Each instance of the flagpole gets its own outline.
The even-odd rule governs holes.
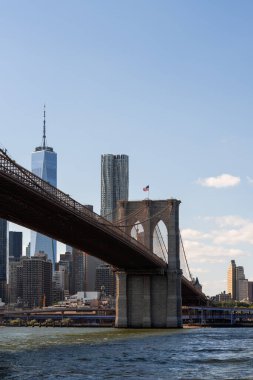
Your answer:
[[[148,184],[147,186],[143,188],[143,189],[144,192],[148,192],[148,197],[146,198],[144,198],[149,200],[149,192],[150,188]]]

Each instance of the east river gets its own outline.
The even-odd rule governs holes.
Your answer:
[[[51,379],[77,380],[90,379],[151,379],[160,380],[167,379],[171,380],[178,379],[213,379],[253,379],[253,328],[215,328],[168,330],[122,330],[107,328],[28,328],[2,327],[0,331],[0,379],[20,379],[24,380]]]

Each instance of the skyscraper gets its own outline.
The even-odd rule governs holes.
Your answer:
[[[241,266],[237,266],[236,269],[236,298],[238,301],[247,300],[248,298],[248,281],[249,280],[245,279],[244,268]]]
[[[108,220],[113,221],[115,217],[115,212],[118,199],[119,200],[128,200],[129,176],[129,159],[127,155],[121,155],[105,154],[101,156],[101,215],[108,219]]]
[[[111,265],[106,264],[102,264],[96,268],[96,277],[95,290],[100,292],[103,288],[103,290],[106,296],[115,296],[115,274],[112,269]]]
[[[22,284],[22,297],[23,301],[28,307],[47,306],[51,305],[52,301],[52,265],[51,261],[48,261],[46,255],[41,254],[37,254],[31,258],[24,257],[21,261],[21,272],[19,272],[19,277],[21,274]]]
[[[227,277],[227,293],[230,294],[231,294],[231,298],[232,300],[236,300],[236,267],[235,260],[231,260],[231,262],[228,268]]]
[[[117,200],[128,200],[129,184],[129,157],[123,154],[121,155],[105,154],[101,156],[101,215],[111,222],[115,221],[116,215]],[[107,294],[115,295],[115,274],[110,266],[102,262],[97,268],[96,273],[96,289],[102,286],[106,286],[106,290]],[[104,284],[101,283],[104,281],[106,277],[108,281]]]
[[[246,300],[249,298],[249,290],[248,281],[249,280],[245,279],[244,268],[241,266],[236,266],[235,260],[231,260],[231,262],[228,269],[227,284],[227,293],[231,293],[231,299],[239,301]]]
[[[13,257],[15,259],[13,260],[19,261],[19,260],[22,255],[22,232],[12,231],[10,231],[9,234],[9,257]]]
[[[43,135],[41,146],[35,148],[35,150],[32,154],[32,172],[55,187],[57,186],[57,154],[54,152],[52,147],[47,146],[46,135],[46,126],[45,109],[45,105],[44,108]],[[46,253],[48,257],[52,262],[54,271],[56,259],[56,241],[37,232],[31,231],[31,255],[32,257],[35,253],[42,252]]]
[[[73,249],[72,253],[73,261],[73,283],[74,293],[85,290],[85,253],[81,251],[74,248]]]
[[[6,298],[6,288],[8,273],[8,224],[6,220],[4,219],[0,219],[0,296],[4,301]]]

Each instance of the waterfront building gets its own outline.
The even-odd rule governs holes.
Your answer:
[[[8,273],[8,266],[9,262],[8,253],[8,222],[4,219],[0,219],[0,298],[5,302],[7,298],[6,289],[7,289]]]
[[[73,248],[72,252],[73,260],[73,265],[73,290],[74,294],[80,291],[84,291],[86,286],[85,285],[85,253],[82,251]]]
[[[127,155],[122,154],[122,155],[105,154],[101,156],[101,215],[110,221],[114,220],[116,215],[115,214],[116,209],[118,200],[128,200],[129,182],[129,159]]]
[[[230,294],[231,294],[231,298],[232,300],[236,300],[236,267],[235,260],[231,260],[230,264],[228,268],[227,277],[227,293]]]
[[[47,255],[40,253],[30,258],[24,257],[21,263],[21,270],[19,274],[22,280],[22,298],[24,306],[32,307],[36,307],[49,306],[52,304],[52,262],[47,259]]]
[[[60,254],[60,259],[56,266],[56,269],[59,270],[64,270],[65,274],[65,278],[64,291],[66,295],[70,295],[74,294],[73,274],[73,258],[72,253],[68,252],[64,253],[66,254]]]
[[[23,236],[22,232],[13,231],[9,231],[9,257],[13,257],[16,261],[19,261],[22,255],[22,244]]]
[[[230,293],[228,294],[224,291],[219,294],[218,294],[213,297],[212,296],[212,301],[215,302],[220,303],[224,303],[231,302],[231,295]]]
[[[249,302],[253,302],[253,281],[248,281],[248,294]]]
[[[96,291],[102,292],[106,296],[110,296],[114,297],[115,295],[115,274],[112,269],[111,265],[107,264],[102,264],[96,268]]]
[[[20,266],[20,261],[15,259],[13,256],[10,256],[9,259],[9,274],[8,293],[8,303],[10,304],[14,304],[17,302],[18,294],[18,276],[17,267]]]
[[[240,301],[244,301],[249,299],[249,293],[248,280],[245,278],[244,269],[242,266],[236,266],[235,260],[231,260],[231,262],[228,269],[227,284],[227,293],[231,293],[231,299],[233,300]]]
[[[240,301],[247,300],[248,300],[248,281],[249,280],[245,279],[244,268],[241,266],[237,266],[236,269],[236,300]]]
[[[96,289],[96,269],[101,265],[105,263],[101,260],[97,258],[86,253],[85,254],[85,279],[86,291],[95,291]]]
[[[41,145],[35,148],[35,150],[32,154],[32,172],[55,187],[57,186],[57,154],[53,150],[53,148],[47,145],[46,136],[45,106],[44,109],[43,136]],[[38,252],[42,252],[46,253],[48,257],[52,262],[53,271],[55,269],[56,257],[56,241],[35,231],[31,231],[31,256]]]
[[[54,304],[60,301],[63,301],[65,296],[64,290],[65,284],[65,273],[64,268],[61,267],[53,273],[52,284],[52,300]]]

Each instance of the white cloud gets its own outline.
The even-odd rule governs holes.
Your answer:
[[[247,179],[250,184],[253,184],[253,179],[251,177],[247,176]]]
[[[217,264],[226,265],[231,259],[235,259],[238,257],[242,257],[247,255],[247,253],[240,249],[228,247],[225,247],[221,245],[215,245],[212,243],[205,243],[197,241],[185,240],[184,242],[184,246],[188,263],[189,263],[192,274],[198,273],[200,274],[209,272],[208,265]],[[184,259],[181,255],[181,263],[183,271],[185,270],[184,265]],[[194,269],[194,264],[197,265],[197,270]],[[204,266],[204,270],[200,271],[203,264]]]
[[[233,259],[240,262],[244,261],[252,257],[253,235],[253,219],[247,219],[237,215],[225,215],[213,217],[199,217],[198,221],[200,228],[193,229],[189,228],[183,229],[181,232],[185,251],[190,270],[194,277],[199,276],[202,286],[211,276],[216,274],[216,270],[219,271],[223,270],[224,281],[226,281],[226,274],[228,263]],[[183,250],[181,249],[180,259],[184,275],[188,273],[185,264],[183,254]],[[218,294],[224,286],[215,282]],[[214,284],[211,282],[206,286],[211,288],[211,293],[215,294],[214,291]]]
[[[204,219],[208,221],[214,221],[216,225],[217,225],[222,228],[227,227],[238,227],[249,224],[251,222],[247,219],[245,219],[239,216],[233,215],[225,215],[227,216],[209,217],[205,217]]]
[[[185,239],[208,239],[210,236],[210,234],[204,233],[197,230],[189,229],[185,229],[181,231],[182,238]]]
[[[222,174],[222,175],[215,177],[199,178],[197,181],[197,183],[203,186],[208,187],[221,188],[228,187],[232,187],[238,185],[240,182],[240,177],[236,177],[229,174]]]
[[[225,230],[226,229],[215,231],[214,234],[214,243],[219,244],[226,244],[233,245],[241,243],[247,243],[253,245],[253,223],[251,222],[236,229],[236,228]]]

